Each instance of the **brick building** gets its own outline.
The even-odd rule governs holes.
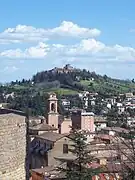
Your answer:
[[[72,125],[74,128],[78,128],[84,130],[90,130],[88,131],[93,132],[95,131],[94,118],[93,114],[89,113],[91,112],[86,112],[76,111],[74,113],[73,111],[71,117]]]

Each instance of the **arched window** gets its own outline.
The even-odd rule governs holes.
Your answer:
[[[51,105],[51,111],[55,112],[55,104],[53,102]]]

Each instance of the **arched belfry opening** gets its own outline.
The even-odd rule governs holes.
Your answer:
[[[51,111],[54,112],[55,112],[55,104],[53,102],[51,105]]]
[[[58,100],[55,93],[51,93],[49,97],[49,113],[57,113],[57,109],[58,105],[56,104],[58,104]]]

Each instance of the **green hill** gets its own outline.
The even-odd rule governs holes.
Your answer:
[[[61,95],[66,94],[66,95],[71,94],[76,94],[85,90],[88,91],[93,92],[97,92],[101,94],[108,95],[117,95],[123,93],[130,92],[134,92],[135,90],[135,83],[130,81],[115,79],[106,76],[106,75],[102,76],[97,74],[94,72],[90,72],[86,70],[76,69],[68,65],[67,65],[63,68],[55,68],[51,70],[47,71],[38,72],[37,74],[33,75],[32,79],[28,81],[23,79],[22,82],[12,82],[10,87],[17,90],[32,89],[32,91],[43,92],[48,92],[53,91]]]
[[[64,68],[55,68],[51,70],[47,71],[43,71],[36,74],[29,80],[25,80],[12,82],[5,86],[0,86],[0,103],[8,103],[10,109],[11,108],[26,111],[27,108],[29,108],[29,113],[32,115],[42,115],[47,114],[48,110],[48,93],[53,92],[57,93],[58,99],[65,98],[65,97],[69,99],[71,103],[71,107],[77,107],[81,108],[83,107],[81,99],[76,95],[83,91],[96,92],[103,98],[125,93],[128,92],[135,92],[135,84],[134,82],[110,78],[105,75],[103,76],[99,75],[94,72],[90,72],[86,70],[75,69],[71,67]],[[59,113],[65,113],[62,106],[61,102],[59,101]],[[9,94],[14,94],[13,96]]]

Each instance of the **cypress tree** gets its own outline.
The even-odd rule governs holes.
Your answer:
[[[72,131],[70,135],[70,137],[73,143],[72,144],[70,149],[68,150],[73,153],[74,160],[70,161],[70,164],[69,161],[65,160],[66,165],[67,164],[66,168],[61,168],[60,167],[61,171],[65,172],[67,180],[92,180],[92,178],[93,176],[98,174],[99,172],[99,168],[94,169],[91,167],[90,166],[93,160],[94,160],[92,155],[90,154],[90,150],[88,149],[88,145],[87,140],[86,133],[85,131],[81,131],[76,129],[72,129]]]

